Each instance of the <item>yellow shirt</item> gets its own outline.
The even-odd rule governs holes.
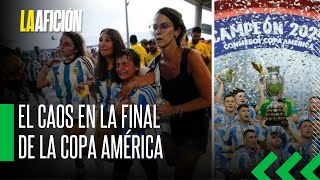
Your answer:
[[[145,64],[145,58],[147,55],[147,53],[145,49],[143,49],[145,48],[137,44],[134,45],[132,45],[131,48],[132,49],[139,54],[140,58],[140,64],[144,66],[145,66],[146,62]]]
[[[209,63],[207,63],[207,66],[210,72],[211,72],[211,56],[210,51],[207,45],[208,44],[203,43],[199,41],[199,42],[194,46],[192,42],[189,42],[187,46],[188,48],[192,48],[197,50],[202,54],[206,55],[208,57],[209,61]]]
[[[158,48],[157,51],[155,53],[149,52],[146,57],[145,59],[147,67],[153,59],[161,53],[161,52]]]

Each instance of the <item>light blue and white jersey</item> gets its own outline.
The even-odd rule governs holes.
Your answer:
[[[28,81],[35,82],[37,81],[38,73],[41,70],[42,66],[36,61],[32,60],[32,61],[26,63],[25,68],[25,73],[27,77]]]
[[[217,134],[219,134],[217,130],[215,128],[214,133],[215,133],[214,136],[214,148],[215,160],[214,158],[215,168],[218,169],[224,169],[228,167],[229,161],[225,154],[225,152],[223,150],[224,143],[223,142],[222,137]]]
[[[109,111],[109,107],[111,98],[111,92],[117,85],[117,83],[111,82],[112,78],[112,74],[111,71],[107,71],[106,78],[106,80],[102,81],[95,81],[97,92],[97,103],[100,104],[102,103],[104,108],[104,111]],[[141,76],[146,74],[149,69],[149,68],[146,67],[142,68],[142,66],[139,70],[138,76]],[[111,87],[107,86],[107,83],[111,83]]]
[[[215,104],[215,112],[218,114],[226,114],[224,105],[220,104]],[[251,119],[255,120],[256,116],[256,114],[255,110],[253,106],[249,106],[249,111],[250,119]],[[239,114],[238,113],[237,109],[236,111],[235,109],[235,115]]]
[[[304,143],[300,146],[298,151],[299,153],[302,157],[302,161],[303,167],[307,165],[315,156],[319,150],[320,148],[320,147],[315,141],[315,139],[313,139],[308,143]],[[317,142],[319,142],[318,140]]]
[[[77,107],[79,103],[84,100],[80,96],[79,92],[76,91],[75,87],[79,85],[80,83],[85,82],[89,79],[93,79],[93,66],[92,62],[84,57],[79,57],[71,63],[66,63],[62,62],[52,67],[48,74],[46,78],[50,83],[54,85],[57,97],[60,99],[61,104],[73,104]],[[74,111],[76,110],[78,109],[74,109]]]
[[[284,163],[289,157],[290,153],[289,154],[287,150],[283,151],[278,152],[280,153],[275,153],[277,156],[278,157],[275,162],[273,162],[270,166],[265,172],[268,176],[269,177],[272,179],[279,179],[279,177],[276,173],[276,172]]]
[[[282,150],[288,149],[292,144],[293,140],[293,139],[285,130],[283,127],[279,126],[269,126],[269,129],[265,131],[267,132],[265,133],[272,134],[273,132],[277,132],[279,135],[282,141],[281,151]],[[296,125],[293,121],[289,120],[288,122],[290,127],[294,130],[297,130]]]
[[[226,129],[227,128],[229,124],[233,123],[235,119],[235,116],[227,116],[224,114],[217,114],[216,116],[215,114],[214,125],[216,130],[217,128],[217,131],[221,137],[223,137]]]
[[[251,129],[255,131],[257,136],[258,141],[263,141],[265,138],[265,132],[259,124],[255,122],[254,123],[253,125],[249,125],[249,123],[247,123],[242,125],[240,121],[235,121],[234,123],[230,124],[227,128],[223,137],[223,139],[227,144],[228,145],[233,145],[231,146],[238,145],[244,145],[243,136],[244,132],[248,129]]]
[[[215,111],[217,114],[225,114],[225,109],[223,105],[221,104],[216,104],[214,105]]]
[[[299,168],[295,168],[295,176],[293,177],[298,178],[303,179],[303,178],[300,172],[302,169],[303,168],[317,155],[317,152],[319,152],[320,147],[318,143],[320,142],[319,139],[310,139],[312,140],[308,143],[303,143],[299,148],[297,152],[302,156],[301,163],[302,161],[302,166]]]
[[[142,109],[142,113],[143,113],[142,117],[144,117],[144,114],[147,106],[145,105],[150,105],[151,107],[154,103],[155,104],[156,97],[156,93],[155,89],[151,86],[150,85],[146,85],[146,86],[139,87],[135,90],[132,91],[128,98],[132,104],[139,105],[141,105]],[[112,89],[111,96],[111,101],[117,102],[117,98],[121,90],[122,86],[122,84],[118,84]],[[126,127],[123,131],[125,134],[128,127],[128,117],[125,121],[125,127]],[[139,131],[138,134],[145,134],[144,130],[143,129]],[[128,115],[131,112],[127,112]]]
[[[97,101],[98,105],[103,104],[104,110],[108,112],[109,110],[110,100],[112,88],[113,90],[117,85],[116,83],[112,83],[110,88],[107,87],[107,82],[106,80],[104,81],[95,81],[97,92]]]
[[[257,152],[246,147],[243,147],[236,151],[235,151],[232,157],[230,165],[230,171],[233,173],[239,173],[243,171],[247,168],[257,167],[255,166],[262,161],[263,157],[261,153],[257,153]],[[253,177],[251,173],[250,173],[243,177],[237,177],[240,178],[250,179]]]
[[[310,112],[305,112],[303,113],[299,116],[299,123],[297,124],[300,124],[305,120],[307,119],[311,121],[311,122],[316,120],[320,120],[320,112],[318,112],[313,115],[315,115],[313,118]]]

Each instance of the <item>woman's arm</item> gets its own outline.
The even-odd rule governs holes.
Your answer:
[[[154,72],[150,72],[142,76],[136,76],[133,81],[130,82],[123,86],[120,93],[119,94],[118,98],[120,98],[124,99],[128,97],[128,96],[134,88],[141,87],[141,86],[150,85],[154,84],[155,80],[155,76]]]
[[[164,116],[176,114],[181,114],[185,112],[190,112],[198,110],[205,108],[210,107],[212,103],[211,91],[212,87],[211,75],[207,67],[203,61],[201,56],[200,53],[194,50],[191,50],[188,55],[188,69],[192,76],[194,80],[197,89],[200,95],[201,96],[197,98],[186,103],[174,106],[173,106],[168,102],[162,105],[157,106],[157,112],[160,116]]]
[[[47,75],[49,71],[50,70],[48,65],[46,63],[42,68],[38,74],[37,83],[37,88],[42,88],[46,87],[50,85],[50,83],[46,78]]]

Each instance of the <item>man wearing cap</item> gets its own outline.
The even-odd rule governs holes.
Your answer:
[[[201,28],[199,27],[194,27],[192,30],[192,35],[191,33],[192,40],[193,41],[188,43],[188,48],[190,48],[198,50],[200,52],[203,59],[210,71],[211,73],[211,57],[210,52],[207,45],[205,43],[201,42],[200,43],[201,35]]]
[[[148,42],[149,49],[149,53],[147,55],[145,59],[146,61],[146,65],[148,66],[153,59],[160,54],[161,54],[160,48],[159,50],[156,44],[154,39],[150,39]]]
[[[140,59],[140,64],[141,66],[145,66],[146,65],[145,60],[146,54],[147,56],[147,50],[146,52],[145,48],[138,44],[136,43],[138,42],[137,37],[136,35],[131,35],[130,38],[131,49],[133,49],[138,55],[139,53]]]

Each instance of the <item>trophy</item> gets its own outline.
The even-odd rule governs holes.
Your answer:
[[[279,75],[279,71],[280,67],[278,66],[269,66],[271,67],[267,67],[268,73],[265,78],[267,95],[271,98],[272,102],[271,103],[267,108],[267,110],[266,115],[264,119],[266,120],[265,125],[270,126],[276,126],[280,125],[283,126],[287,126],[288,124],[286,118],[284,109],[284,105],[281,105],[278,101],[283,91],[284,85],[284,81],[283,76]]]
[[[221,81],[226,82],[232,82],[234,79],[235,75],[235,71],[234,71],[228,67],[229,68],[227,68],[223,70],[222,69],[221,76]]]

